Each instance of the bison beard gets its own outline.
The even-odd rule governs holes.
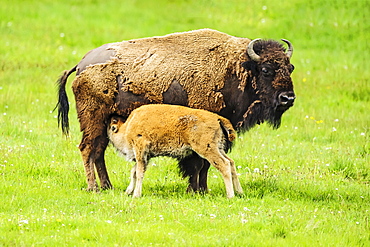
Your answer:
[[[132,40],[104,45],[87,53],[78,65],[63,74],[58,81],[59,85],[58,118],[64,133],[68,133],[68,101],[65,88],[68,76],[75,71],[77,75],[72,85],[75,96],[80,128],[83,133],[80,148],[84,164],[89,190],[97,190],[95,168],[99,176],[102,188],[112,188],[105,165],[104,154],[108,142],[106,130],[107,123],[112,115],[120,115],[127,118],[131,111],[141,105],[153,103],[177,104],[212,111],[228,119],[238,131],[248,130],[255,125],[266,121],[275,128],[280,127],[281,116],[293,103],[295,97],[290,75],[294,67],[290,64],[292,45],[286,41],[289,47],[287,52],[281,44],[275,41],[253,40],[235,37],[210,29],[204,29],[187,32],[171,34],[165,36]],[[195,154],[178,162],[184,176],[189,176],[189,190],[200,190],[207,191],[207,178],[208,162]],[[267,67],[268,75],[264,74]]]
[[[275,129],[279,128],[281,123],[281,119],[282,115],[285,111],[286,110],[281,110],[275,109],[271,107],[265,107],[260,100],[256,100],[248,109],[246,113],[243,116],[243,121],[238,122],[237,127],[240,130],[246,131],[248,130],[257,124],[261,124],[265,122],[265,121],[269,124]]]

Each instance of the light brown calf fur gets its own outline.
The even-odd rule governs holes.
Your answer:
[[[223,177],[226,188],[227,197],[230,198],[234,196],[234,187],[237,193],[243,193],[236,171],[233,160],[228,157],[225,152],[225,146],[227,142],[231,142],[236,138],[236,134],[229,120],[208,111],[180,106],[160,104],[143,105],[136,109],[131,113],[126,122],[120,117],[115,116],[111,118],[110,124],[108,128],[108,135],[111,142],[116,147],[118,151],[125,155],[128,160],[135,160],[136,164],[131,171],[131,180],[126,192],[128,194],[133,194],[133,197],[140,197],[142,192],[142,181],[148,162],[151,157],[162,156],[168,156],[180,159],[184,158],[194,152],[206,160],[220,171]]]

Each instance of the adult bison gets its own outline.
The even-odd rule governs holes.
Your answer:
[[[108,144],[107,127],[111,115],[119,115],[127,118],[131,111],[141,105],[155,103],[175,104],[208,110],[219,114],[230,120],[233,125],[238,131],[247,130],[257,124],[268,122],[275,128],[279,127],[282,114],[293,105],[295,98],[291,76],[294,66],[289,62],[294,48],[289,41],[283,40],[288,46],[287,50],[280,43],[271,40],[267,41],[258,39],[252,41],[246,38],[235,37],[210,29],[203,29],[187,32],[170,34],[165,36],[146,38],[106,44],[87,53],[81,61],[69,71],[65,71],[58,81],[59,85],[58,118],[64,133],[68,133],[69,128],[68,115],[69,107],[65,87],[69,75],[76,71],[76,76],[72,86],[75,97],[80,129],[83,133],[82,140],[79,146],[84,164],[89,190],[97,190],[98,186],[96,181],[94,168],[96,168],[103,189],[112,188],[106,168],[104,157],[105,150]],[[210,164],[195,153],[178,162],[184,176],[189,176],[189,190],[207,190],[207,172]]]

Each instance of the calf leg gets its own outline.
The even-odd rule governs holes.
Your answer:
[[[207,145],[207,148],[201,147],[193,147],[193,149],[199,156],[203,157],[218,170],[219,170],[223,177],[225,186],[226,188],[227,197],[230,198],[234,197],[234,193],[232,177],[231,170],[231,164],[229,158],[225,158],[224,151],[218,148],[216,143],[212,143]],[[236,176],[236,171],[235,174]]]
[[[233,182],[232,183],[231,169],[229,160],[226,159],[221,156],[207,158],[209,161],[215,168],[219,170],[223,177],[226,190],[227,197],[230,198],[234,197]]]
[[[126,194],[131,195],[133,192],[135,188],[136,182],[136,165],[132,168],[130,176],[130,183],[125,192]]]
[[[231,170],[230,161],[222,156],[221,154],[217,153],[212,153],[214,154],[209,154],[204,156],[209,162],[211,164],[218,170],[219,170],[222,175],[226,189],[227,197],[230,198],[234,197],[233,183],[231,174]]]
[[[135,171],[136,181],[135,188],[133,193],[133,197],[136,198],[136,197],[140,197],[142,193],[142,185],[144,174],[146,170],[148,160],[145,151],[148,144],[145,140],[137,140],[139,141],[133,145],[136,145],[134,152],[135,152],[135,158],[136,162]],[[133,175],[133,171],[132,169],[132,173]]]
[[[142,184],[144,175],[146,168],[146,161],[142,158],[137,158],[136,161],[137,162],[136,165],[136,183],[133,195],[134,198],[140,197],[142,193]]]
[[[230,163],[231,171],[232,180],[235,191],[239,194],[243,194],[243,190],[239,181],[236,170],[234,161],[230,158],[224,153],[223,152],[223,156],[227,159],[228,159]]]

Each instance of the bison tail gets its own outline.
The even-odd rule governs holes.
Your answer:
[[[59,78],[57,82],[58,86],[58,102],[54,110],[58,107],[58,126],[61,126],[63,134],[68,135],[69,133],[69,120],[68,116],[69,108],[69,104],[67,95],[65,87],[66,85],[68,76],[72,73],[76,71],[77,67],[77,65],[70,70],[65,71],[61,77]]]
[[[228,120],[221,118],[219,120],[220,126],[225,137],[225,151],[227,152],[231,151],[232,146],[233,144],[233,142],[236,138],[236,133],[230,122]]]

